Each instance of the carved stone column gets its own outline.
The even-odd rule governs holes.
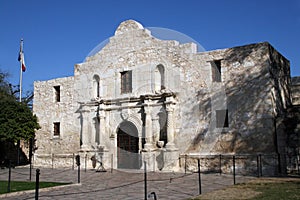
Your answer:
[[[152,120],[151,113],[152,109],[149,105],[145,105],[144,107],[145,115],[145,138],[146,144],[145,142],[144,148],[145,150],[149,150],[153,148],[153,143],[152,136],[153,138],[152,131]]]
[[[94,124],[92,131],[91,138],[92,144],[91,142],[92,146],[94,144],[98,145],[99,141],[99,122],[97,117],[94,117],[93,120],[93,126]]]
[[[169,149],[173,149],[175,148],[174,139],[174,125],[173,116],[174,108],[172,104],[168,104],[166,105],[167,117],[167,137],[168,143],[167,141],[166,148]]]
[[[99,130],[99,146],[101,147],[105,147],[104,143],[105,133],[105,112],[103,111],[99,111],[99,121],[100,125]]]
[[[88,116],[89,112],[86,110],[82,110],[80,119],[81,121],[81,140],[82,144],[81,146],[81,150],[85,150],[89,149],[89,143],[90,145],[89,137],[89,133]]]

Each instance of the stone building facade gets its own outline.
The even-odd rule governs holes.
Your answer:
[[[293,107],[288,108],[288,115],[285,121],[287,140],[287,168],[289,172],[292,172],[297,171],[299,174],[300,166],[300,77],[292,77],[291,82],[292,82],[291,86],[292,98]]]
[[[292,91],[292,102],[294,106],[299,106],[300,104],[300,77],[294,77],[291,79],[292,83],[291,89]]]
[[[44,81],[35,81],[34,86],[34,101],[33,110],[39,119],[42,128],[36,132],[36,140],[35,165],[69,166],[74,162],[73,155],[80,154],[83,162],[87,162],[88,168],[92,167],[92,156],[102,162],[105,168],[127,168],[141,169],[145,160],[149,170],[176,171],[183,169],[179,158],[183,155],[234,154],[272,154],[285,153],[286,141],[284,120],[287,108],[291,106],[290,75],[289,61],[280,54],[268,42],[211,51],[197,52],[197,45],[193,43],[181,43],[171,40],[161,40],[152,36],[150,31],[134,20],[128,20],[121,23],[107,44],[96,54],[86,58],[85,62],[75,65],[74,76]]]

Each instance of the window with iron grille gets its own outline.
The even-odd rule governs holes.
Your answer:
[[[122,94],[127,93],[131,93],[132,91],[132,71],[125,71],[121,72],[121,92]]]
[[[55,122],[53,123],[54,125],[54,136],[60,136],[60,122]]]
[[[212,76],[212,81],[215,82],[221,82],[221,60],[215,60],[211,62]]]
[[[228,115],[228,110],[226,109],[224,110],[216,110],[216,127],[219,128],[224,128],[229,126]]]

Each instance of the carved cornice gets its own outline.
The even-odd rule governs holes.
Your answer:
[[[78,102],[82,108],[86,106],[89,107],[99,106],[99,110],[107,111],[114,110],[124,109],[141,108],[146,106],[149,107],[160,106],[162,105],[175,104],[174,98],[176,97],[176,93],[172,92],[163,92],[165,93],[155,94],[147,94],[138,96],[134,96],[118,98],[105,99],[103,98],[95,99],[88,102]],[[154,103],[151,101],[161,99],[163,98],[167,99],[164,102]],[[123,105],[121,104],[126,104],[129,103],[138,103],[134,105]]]

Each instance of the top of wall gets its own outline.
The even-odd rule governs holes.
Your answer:
[[[86,58],[84,62],[95,61],[93,60],[99,59],[101,52],[115,51],[119,52],[122,51],[126,51],[136,49],[133,47],[146,48],[153,47],[153,44],[161,44],[161,46],[171,46],[176,48],[183,52],[196,53],[204,50],[203,47],[194,40],[183,34],[169,29],[153,27],[145,28],[138,22],[130,19],[123,22],[118,26],[116,30],[114,35],[108,39],[102,42],[92,50]]]
[[[124,34],[124,33],[133,31],[137,30],[141,30],[145,28],[138,22],[134,20],[127,20],[123,22],[122,22],[116,30],[115,32],[115,36]],[[146,31],[149,35],[150,35],[150,32]]]
[[[292,85],[300,85],[300,76],[295,76],[297,77],[292,77],[291,80]]]

